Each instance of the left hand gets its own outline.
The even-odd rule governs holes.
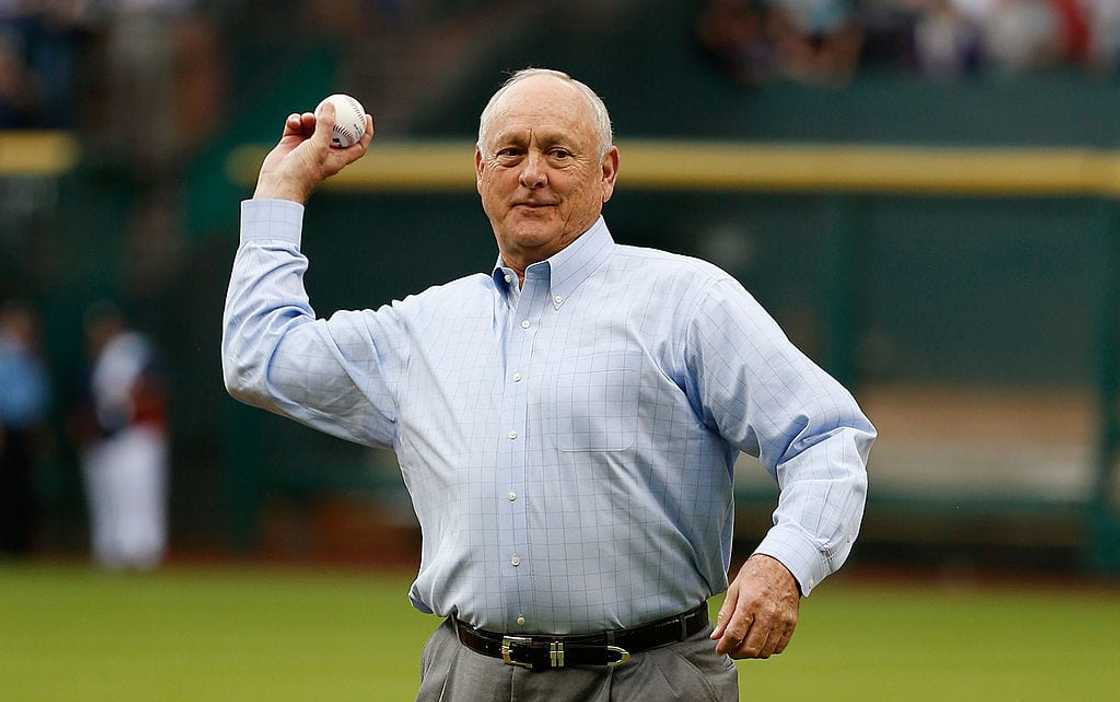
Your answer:
[[[800,594],[796,580],[785,566],[770,556],[755,554],[746,561],[729,587],[710,639],[717,640],[716,653],[729,655],[733,658],[767,658],[771,655],[781,653],[789,643],[797,623]]]

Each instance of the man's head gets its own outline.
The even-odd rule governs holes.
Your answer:
[[[0,337],[8,340],[25,348],[31,348],[35,346],[38,329],[38,321],[37,316],[33,308],[23,302],[11,301],[0,306]]]
[[[125,331],[125,322],[120,310],[111,302],[104,300],[93,303],[86,311],[84,321],[87,346],[87,350],[91,357],[97,357],[108,342],[121,333]]]
[[[477,186],[505,263],[522,272],[528,264],[543,260],[564,248],[595,222],[613,191],[619,163],[618,149],[613,146],[610,119],[603,102],[585,85],[561,72],[543,69],[527,69],[514,74],[493,96],[481,115],[475,160]]]

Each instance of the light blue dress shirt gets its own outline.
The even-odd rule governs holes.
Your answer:
[[[222,350],[225,386],[237,398],[348,440],[394,449],[423,532],[422,562],[409,596],[415,607],[498,632],[570,634],[628,627],[686,610],[727,588],[733,529],[733,467],[740,450],[757,456],[781,487],[773,525],[757,549],[788,566],[805,594],[845,561],[859,527],[866,495],[866,460],[876,432],[847,391],[795,348],[757,302],[729,275],[703,260],[614,243],[603,219],[551,259],[527,267],[521,289],[512,270],[500,267],[438,286],[375,310],[347,311],[317,320],[302,283],[308,261],[300,252],[303,206],[278,199],[243,202],[241,237],[226,301]]]

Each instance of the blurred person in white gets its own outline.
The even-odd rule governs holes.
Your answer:
[[[928,0],[920,3],[925,9],[916,31],[916,45],[923,68],[934,75],[951,76],[966,72],[975,66],[1012,74],[1044,69],[1059,65],[1079,66],[1108,53],[1108,41],[1116,41],[1117,32],[1108,27],[1108,6],[1120,4],[1120,0]]]
[[[166,427],[164,394],[153,345],[144,335],[129,329],[119,311],[111,304],[101,303],[91,308],[86,319],[86,335],[91,362],[88,403],[83,412],[79,429],[82,445],[81,454],[91,521],[92,544],[95,561],[106,568],[152,569],[164,558],[167,540],[166,491],[168,468],[168,435]]]
[[[38,352],[37,318],[31,307],[10,301],[0,308],[0,555],[27,556],[32,546],[36,517],[34,486],[34,469],[37,455],[38,431],[48,409],[49,387],[47,372]]]
[[[981,29],[984,61],[993,68],[1008,73],[1019,73],[1053,66],[1062,60],[1064,52],[1061,17],[1050,0],[956,0],[961,9],[976,19]]]
[[[1105,70],[1120,70],[1120,0],[1084,0],[1089,28],[1089,37],[1088,56],[1093,65]]]
[[[923,9],[915,28],[915,50],[918,62],[923,72],[936,77],[949,78],[956,77],[971,71],[977,67],[981,49],[981,29],[973,14],[960,6],[967,0],[925,0],[917,4]]]

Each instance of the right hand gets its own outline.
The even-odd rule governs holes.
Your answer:
[[[366,129],[359,142],[344,149],[331,148],[331,134],[335,121],[334,105],[323,101],[315,113],[292,114],[287,117],[280,142],[266,155],[261,167],[254,198],[275,198],[289,200],[304,204],[314,189],[324,180],[365,155],[373,138],[374,132],[372,117],[366,113]]]

